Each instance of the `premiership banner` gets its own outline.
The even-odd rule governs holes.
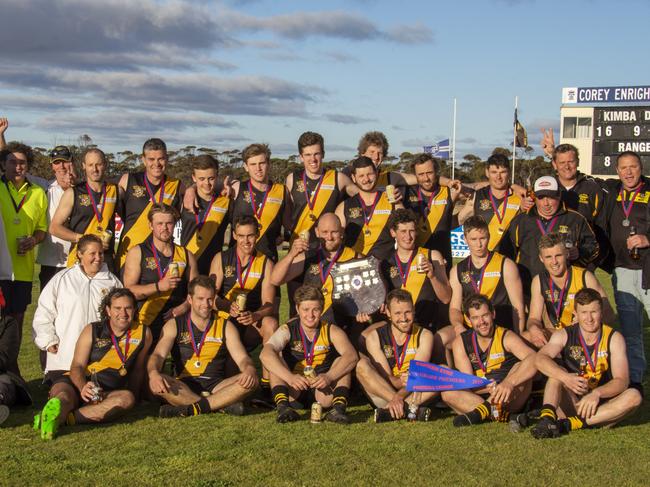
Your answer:
[[[448,160],[450,156],[450,148],[449,139],[445,139],[440,141],[436,144],[431,145],[423,146],[423,152],[427,154],[431,154],[433,156],[444,160]]]
[[[491,383],[493,381],[472,375],[462,373],[444,366],[440,366],[432,363],[412,360],[409,365],[409,374],[406,389],[411,392],[431,392],[453,390],[473,389],[483,387]]]

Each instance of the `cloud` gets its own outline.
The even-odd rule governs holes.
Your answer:
[[[349,125],[365,123],[370,122],[377,122],[377,119],[366,118],[349,115],[341,114],[324,114],[323,117],[325,120],[337,123]]]
[[[324,58],[333,61],[341,63],[346,63],[357,62],[358,58],[349,54],[344,52],[332,51],[322,51],[321,54]]]
[[[412,25],[402,25],[391,28],[385,33],[385,37],[389,40],[399,43],[406,44],[421,44],[430,43],[434,41],[433,33],[430,28],[421,23],[417,23]]]
[[[41,112],[44,110],[53,111],[51,110],[71,109],[75,107],[75,104],[56,97],[35,94],[30,96],[18,95],[11,93],[0,94],[0,105],[3,111],[9,110],[24,111],[36,111]]]

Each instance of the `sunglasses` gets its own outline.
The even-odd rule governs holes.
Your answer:
[[[65,161],[62,160],[69,161],[72,159],[72,155],[70,151],[67,147],[55,147],[50,153],[50,159],[60,159],[56,161],[52,161],[52,164],[60,163]]]

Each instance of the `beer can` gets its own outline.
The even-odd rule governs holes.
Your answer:
[[[236,303],[240,311],[241,312],[245,311],[247,299],[247,295],[245,293],[241,293],[237,295],[236,299]]]
[[[417,256],[417,261],[416,266],[418,274],[419,273],[425,273],[426,271],[425,267],[426,257],[424,254],[419,253]]]
[[[391,184],[390,184],[385,187],[385,191],[387,196],[387,198],[390,203],[394,203],[396,202],[395,191],[395,186]]]
[[[28,236],[24,235],[22,236],[16,237],[17,247],[17,254],[20,255],[24,255],[26,252],[20,250],[20,249],[22,242],[28,238]]]
[[[319,402],[314,402],[311,407],[310,420],[311,423],[321,423],[322,421],[322,415],[323,409]]]
[[[179,277],[179,266],[177,262],[170,262],[168,266],[168,272],[170,277]]]
[[[304,230],[300,232],[299,236],[305,243],[309,244],[310,238],[310,234],[309,230]]]
[[[306,378],[310,379],[314,379],[318,376],[317,375],[314,368],[313,367],[308,365],[309,366],[305,366],[303,370],[303,374]]]

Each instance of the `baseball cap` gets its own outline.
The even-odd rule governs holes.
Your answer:
[[[559,187],[557,181],[554,177],[550,176],[542,176],[535,181],[534,188],[534,193],[536,197],[545,197],[543,196],[552,197],[559,197]]]
[[[50,153],[50,164],[59,161],[63,161],[67,162],[72,161],[72,155],[68,147],[64,146],[56,146]]]

